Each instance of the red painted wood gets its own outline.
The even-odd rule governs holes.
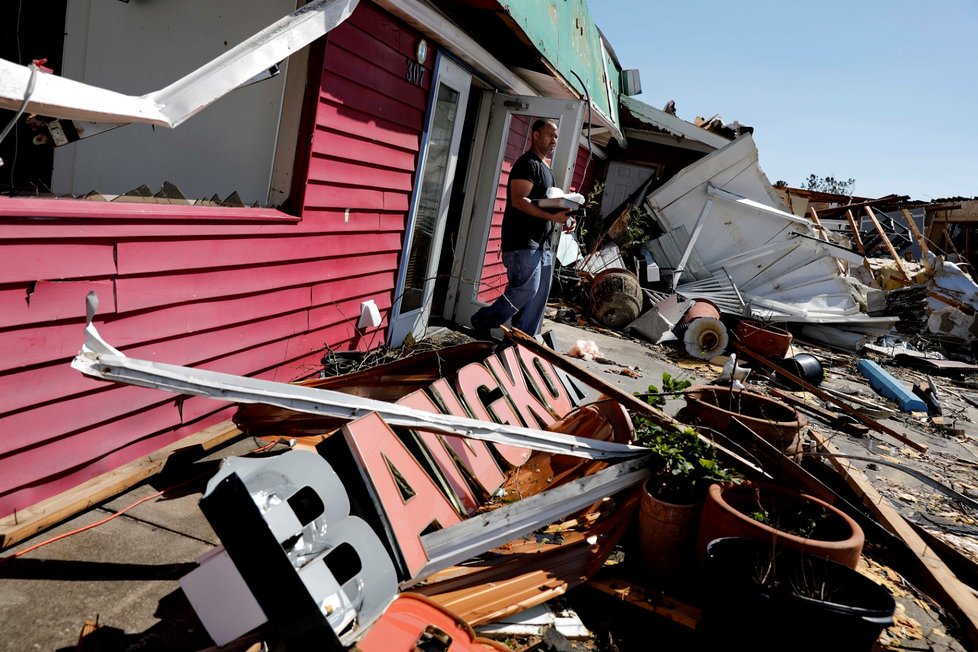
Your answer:
[[[331,183],[346,184],[352,187],[360,186],[378,190],[392,190],[410,192],[412,188],[413,178],[413,173],[376,166],[370,166],[356,163],[318,156],[313,157],[310,163],[310,176],[319,179],[330,179]]]
[[[413,54],[420,35],[373,4],[369,4],[359,8],[343,26],[350,27],[355,27],[368,34],[378,41],[406,54]],[[329,36],[333,37],[336,31],[335,29]]]
[[[160,394],[167,402],[156,402],[151,409],[140,410],[121,418],[116,418],[99,426],[84,429],[68,437],[63,437],[33,444],[12,455],[6,454],[0,457],[0,493],[7,492],[19,486],[35,482],[53,474],[65,471],[79,464],[125,448],[141,436],[163,431],[173,424],[180,424],[174,396],[167,397],[158,392],[136,388],[125,388]]]
[[[116,272],[112,244],[55,243],[18,243],[16,244],[0,244],[0,283],[13,283],[25,281],[86,278],[111,275]]]
[[[410,198],[408,192],[385,192],[375,189],[356,188],[329,183],[316,182],[308,184],[305,199],[307,208],[314,207],[337,208],[341,209],[355,207],[362,210],[385,210],[407,212]]]
[[[423,119],[423,110],[401,102],[384,94],[363,86],[352,80],[336,75],[331,75],[328,85],[322,94],[322,99],[336,103],[344,107],[375,115],[385,120],[411,129],[420,131]]]
[[[154,223],[181,220],[204,220],[218,222],[253,222],[292,223],[297,222],[299,218],[274,209],[258,208],[239,208],[119,202],[105,202],[69,199],[19,198],[0,198],[0,217],[4,221],[9,218],[13,221],[25,222],[27,218],[51,218],[81,220],[109,220],[123,222],[144,221]]]
[[[119,243],[118,248],[119,275],[128,275],[179,270],[187,270],[304,260],[325,259],[357,252],[398,251],[402,247],[399,233],[386,234],[370,233],[358,234],[344,233],[338,234],[297,237],[252,238],[179,240],[160,242],[144,241]]]
[[[89,291],[95,290],[103,300],[99,311],[105,314],[115,312],[113,284],[113,280],[99,280],[97,281],[39,281],[35,283],[23,283],[16,286],[0,289],[0,328],[33,324],[83,317],[85,313],[85,297]]]
[[[104,303],[96,321],[108,340],[136,358],[194,365],[230,373],[290,380],[316,372],[324,350],[364,350],[384,343],[426,109],[430,70],[422,86],[412,86],[404,76],[407,57],[412,56],[419,36],[370,3],[362,4],[352,19],[333,32],[325,49],[320,93],[307,139],[313,152],[303,184],[302,219],[273,210],[0,198],[0,248],[17,253],[0,265],[0,363],[0,425],[5,433],[0,452],[0,514],[22,508],[215,422],[232,411],[204,398],[181,399],[182,417],[175,398],[161,392],[106,384],[83,377],[66,364],[82,345],[82,296],[94,283]],[[362,300],[374,299],[386,320],[379,329],[356,330]],[[67,274],[75,281],[51,283]]]
[[[387,144],[361,138],[359,134],[339,133],[323,130],[316,133],[313,140],[313,152],[318,155],[328,156],[340,159],[346,159],[369,165],[382,166],[414,173],[417,148],[401,150],[396,149]]]
[[[420,131],[386,120],[381,117],[321,98],[317,113],[318,126],[314,137],[318,138],[321,133],[327,131],[353,134],[358,137],[407,151],[417,152],[420,148]]]
[[[392,291],[396,280],[396,270],[384,270],[374,274],[319,284],[311,287],[311,301],[314,306],[355,298],[370,297]]]
[[[390,269],[397,263],[398,253],[360,254],[351,258],[275,265],[266,265],[256,268],[247,268],[164,276],[121,278],[117,280],[117,296],[118,310],[122,312],[182,302],[226,296],[230,292],[245,294],[273,290],[286,287],[304,285],[329,279],[347,278],[364,274],[377,269]]]
[[[413,54],[408,55],[379,47],[374,47],[358,51],[352,51],[339,45],[335,38],[329,40],[327,68],[333,73],[411,107],[423,106],[426,101],[431,72],[430,65],[423,76],[424,85],[419,86],[406,79],[407,61],[415,62]],[[377,42],[371,39],[371,43]]]
[[[34,504],[44,499],[72,488],[84,482],[116,468],[121,465],[158,450],[176,441],[229,418],[233,413],[233,408],[224,408],[195,423],[189,424],[136,440],[128,446],[99,458],[85,459],[66,470],[57,472],[41,477],[32,484],[22,484],[13,490],[0,494],[0,513],[7,514]],[[0,459],[0,474],[4,473],[4,468],[11,463],[7,460]],[[69,459],[79,460],[77,455]]]

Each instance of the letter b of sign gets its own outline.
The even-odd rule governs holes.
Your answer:
[[[281,632],[293,630],[297,621],[320,622],[318,643],[350,644],[362,630],[379,617],[397,591],[397,576],[388,552],[370,526],[360,518],[350,515],[350,502],[344,486],[327,461],[312,452],[298,451],[265,460],[231,458],[209,484],[200,506],[271,624]]]

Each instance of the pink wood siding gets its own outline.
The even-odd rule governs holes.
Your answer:
[[[490,303],[500,296],[505,289],[507,281],[506,272],[501,260],[501,225],[506,199],[506,189],[510,171],[514,162],[529,146],[531,119],[521,116],[514,116],[512,121],[504,158],[489,237],[478,298],[482,301]],[[593,184],[594,169],[599,162],[593,157],[588,165],[588,151],[584,146],[579,149],[572,178],[571,188],[586,194]]]
[[[413,57],[418,37],[369,3],[361,3],[352,18],[328,35],[321,81],[318,71],[309,76],[319,87],[308,163],[297,164],[297,173],[306,172],[300,219],[274,210],[126,204],[68,200],[0,198],[0,433],[0,516],[10,514],[229,417],[233,410],[222,403],[202,398],[179,398],[160,391],[108,384],[86,378],[68,366],[83,342],[84,296],[96,289],[101,303],[96,322],[104,336],[130,356],[288,382],[317,372],[325,345],[334,350],[364,350],[384,343],[413,184],[431,74],[430,61],[421,87],[405,80],[405,61]],[[360,303],[374,299],[385,319],[380,328],[357,332]]]

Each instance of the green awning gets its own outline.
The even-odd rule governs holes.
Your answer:
[[[539,52],[545,64],[560,77],[564,84],[590,100],[593,109],[601,114],[605,123],[620,134],[621,130],[618,111],[620,88],[620,71],[617,62],[605,46],[603,38],[591,17],[587,0],[497,0]]]

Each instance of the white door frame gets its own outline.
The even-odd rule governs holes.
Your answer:
[[[409,335],[419,340],[425,331],[429,317],[449,205],[454,182],[461,136],[472,78],[470,73],[449,58],[438,52],[428,111],[428,121],[425,132],[405,238],[403,252],[391,311],[389,342],[390,346],[400,346]],[[439,89],[443,84],[459,93],[456,116],[451,139],[451,145],[438,204],[437,214],[427,266],[422,299],[420,307],[401,314],[400,310],[405,287],[410,254],[414,241],[417,215],[428,157],[429,138],[437,115],[436,108]]]
[[[445,307],[445,317],[467,325],[475,311],[485,304],[477,299],[501,170],[512,117],[518,115],[555,119],[558,123],[558,142],[551,163],[556,185],[567,192],[576,162],[584,111],[584,101],[496,94],[488,114],[485,142],[477,175],[470,176],[475,182],[475,191],[471,209],[463,212],[456,252]]]

